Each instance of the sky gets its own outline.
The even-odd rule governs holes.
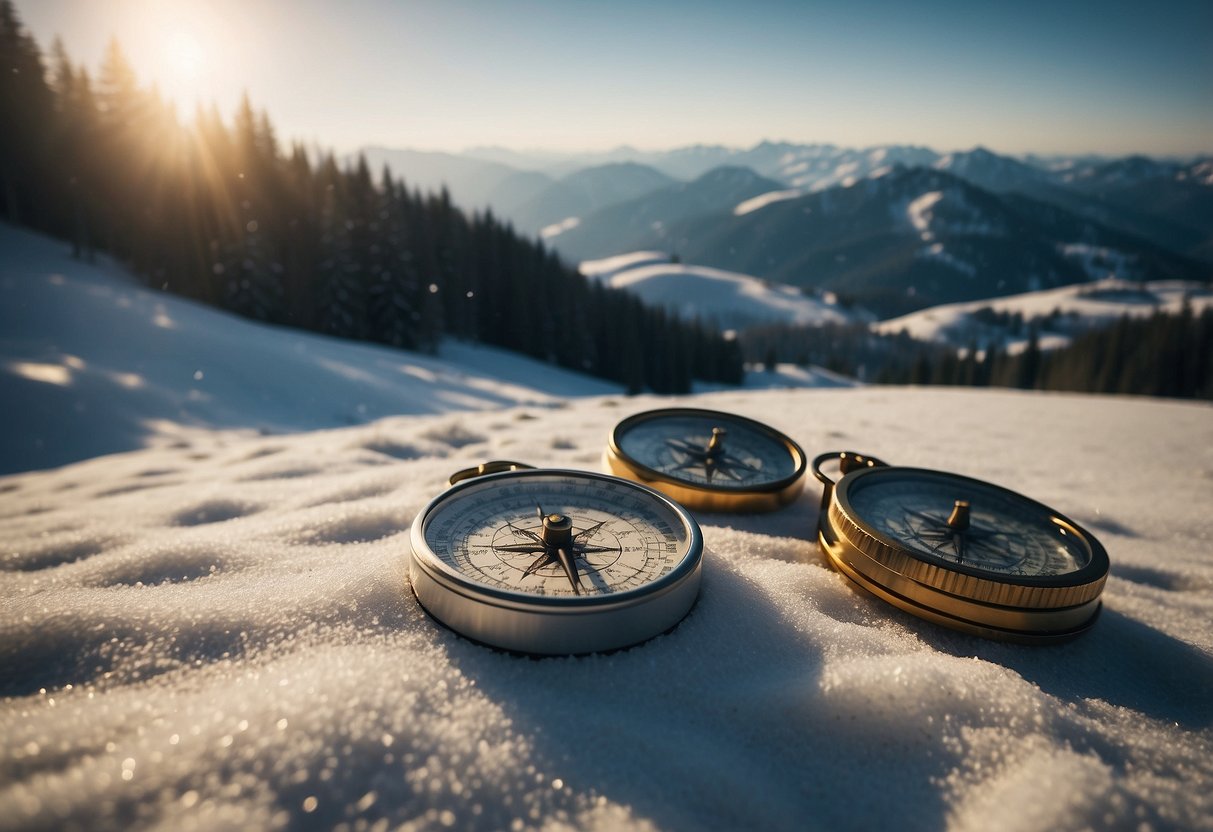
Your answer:
[[[281,136],[347,152],[368,145],[454,151],[477,146],[568,151],[604,150],[624,144],[656,150],[697,143],[748,146],[765,139],[861,146],[911,142],[944,151],[983,145],[999,152],[1186,155],[1213,152],[1213,2],[951,2],[738,2],[498,2],[344,0],[16,0],[18,13],[44,49],[58,35],[76,60],[95,70],[109,38],[118,37],[142,81],[156,84],[188,117],[199,100],[232,114],[243,91],[269,113]]]

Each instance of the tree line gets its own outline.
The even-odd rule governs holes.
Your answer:
[[[141,87],[118,42],[111,42],[95,79],[56,41],[46,62],[37,43],[21,26],[11,0],[0,2],[0,217],[70,240],[75,255],[89,260],[100,250],[126,264],[152,287],[187,296],[257,320],[409,349],[434,350],[443,335],[482,342],[621,383],[631,392],[688,393],[693,379],[739,384],[743,373],[740,346],[699,322],[682,320],[582,277],[537,241],[522,237],[488,210],[468,213],[453,205],[447,190],[422,194],[387,169],[373,174],[362,157],[347,165],[296,143],[284,149],[265,111],[255,111],[246,94],[229,126],[213,106],[199,108],[188,126],[155,90]]]
[[[904,333],[888,335],[874,333],[861,325],[832,325],[811,329],[777,325],[749,331],[742,336],[746,360],[770,364],[777,360],[816,365],[876,383],[1007,387],[1011,388],[1142,395],[1213,400],[1213,307],[1198,314],[1186,303],[1178,315],[1157,311],[1148,316],[1135,318],[1125,315],[1111,326],[1082,331],[1066,346],[1049,350],[1040,348],[1040,321],[1029,323],[1029,335],[1023,349],[1012,354],[992,343],[981,349],[975,344],[964,350],[944,345],[916,341]]]

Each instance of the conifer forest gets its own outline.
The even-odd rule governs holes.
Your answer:
[[[117,40],[112,42],[95,77],[56,42],[47,57],[22,27],[10,0],[0,0],[0,56],[14,71],[0,74],[0,216],[71,241],[75,255],[89,260],[102,251],[128,266],[150,286],[208,303],[252,319],[409,349],[432,350],[444,335],[510,349],[547,362],[619,382],[630,391],[688,392],[693,379],[737,384],[743,375],[739,345],[707,327],[645,306],[630,295],[591,283],[538,242],[524,238],[488,211],[468,213],[453,205],[447,192],[421,193],[387,170],[371,171],[362,157],[348,164],[298,144],[283,148],[266,113],[255,110],[246,96],[229,125],[213,107],[198,110],[188,126],[156,90],[141,87]]]

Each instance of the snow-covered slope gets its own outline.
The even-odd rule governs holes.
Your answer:
[[[1043,830],[1085,828],[1210,828],[1213,815],[1213,553],[1213,406],[1149,400],[930,388],[720,392],[687,398],[564,397],[596,383],[489,351],[456,348],[454,358],[509,373],[509,382],[451,364],[253,325],[140,288],[107,269],[83,269],[56,244],[0,228],[0,309],[6,454],[39,434],[79,448],[123,446],[131,429],[151,447],[0,479],[0,829],[864,829]],[[812,480],[796,502],[770,516],[699,515],[707,548],[702,596],[683,624],[646,644],[611,655],[535,661],[480,648],[438,626],[420,610],[407,582],[408,524],[453,471],[493,457],[596,470],[608,430],[629,413],[665,405],[707,406],[761,419],[789,433],[811,454],[847,446],[902,464],[949,468],[1019,489],[1067,513],[1101,537],[1113,561],[1101,621],[1081,640],[1046,649],[992,643],[937,628],[856,591],[818,559],[813,530],[820,490]],[[302,433],[305,418],[337,425],[333,411],[361,424]],[[403,413],[363,423],[391,405]]]
[[[686,318],[696,317],[714,323],[723,329],[739,329],[756,324],[771,323],[813,324],[855,321],[857,314],[825,299],[808,296],[798,288],[768,282],[749,275],[696,265],[669,262],[669,256],[647,251],[625,254],[599,260],[581,262],[579,269],[582,274],[602,280],[609,286],[634,293],[648,304],[667,308]],[[653,262],[657,256],[663,262]]]
[[[447,343],[437,358],[260,325],[137,284],[116,267],[91,267],[69,257],[66,244],[0,224],[0,402],[0,472],[45,467],[152,443],[172,443],[193,428],[237,428],[271,433],[349,425],[395,414],[493,408],[520,403],[551,404],[559,397],[618,392],[614,385],[490,348]]]
[[[1213,815],[1213,626],[1212,407],[1157,401],[938,389],[861,388],[856,390],[724,393],[692,399],[579,399],[564,407],[399,417],[338,430],[270,437],[192,436],[177,447],[153,448],[1,480],[0,667],[0,829],[368,828],[454,829],[904,829],[909,830],[1208,829]],[[611,655],[536,661],[493,652],[438,627],[417,605],[407,582],[408,524],[454,469],[502,455],[545,465],[597,468],[607,429],[631,412],[668,403],[709,406],[763,419],[792,434],[810,453],[850,446],[897,463],[953,469],[1019,489],[1068,513],[1101,537],[1113,562],[1102,618],[1088,635],[1066,646],[1033,648],[988,642],[937,628],[856,591],[820,562],[813,540],[817,485],[781,512],[764,516],[701,516],[707,550],[702,598],[682,625],[647,644]]]
[[[1186,300],[1195,313],[1213,306],[1213,288],[1205,284],[1177,281],[1139,283],[1113,278],[1106,278],[1095,282],[987,300],[936,306],[872,325],[876,331],[891,334],[904,330],[914,338],[965,347],[975,342],[984,347],[992,343],[1014,349],[1029,338],[1024,322],[1036,321],[1048,327],[1040,346],[1055,347],[1068,343],[1072,336],[1092,328],[1111,324],[1123,316],[1138,317],[1160,312],[1175,314],[1180,312]],[[1005,316],[1018,316],[1014,332]]]

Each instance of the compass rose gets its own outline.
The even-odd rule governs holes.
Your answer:
[[[683,459],[670,470],[679,471],[700,468],[709,484],[717,476],[737,482],[743,481],[760,473],[760,469],[729,453],[724,447],[724,441],[727,431],[723,428],[713,426],[711,439],[705,447],[699,447],[684,439],[665,439],[666,445],[677,454],[681,454]]]
[[[564,572],[570,583],[575,594],[580,595],[584,590],[580,577],[577,561],[590,554],[612,551],[619,551],[618,547],[595,546],[590,544],[590,539],[608,521],[602,521],[581,530],[574,530],[571,517],[557,513],[545,513],[540,505],[536,505],[536,512],[541,524],[538,531],[517,526],[512,521],[506,520],[507,527],[515,538],[520,538],[522,542],[511,544],[493,544],[492,548],[498,553],[537,554],[536,558],[524,572],[524,578],[534,574],[546,566],[558,564]]]
[[[946,519],[915,510],[906,510],[906,541],[916,543],[934,555],[942,557],[949,556],[958,564],[965,564],[967,557],[987,564],[991,560],[1007,563],[1022,561],[1022,557],[1017,557],[1005,547],[994,543],[995,538],[1007,538],[1004,533],[972,526],[969,501],[956,500],[950,515]]]

